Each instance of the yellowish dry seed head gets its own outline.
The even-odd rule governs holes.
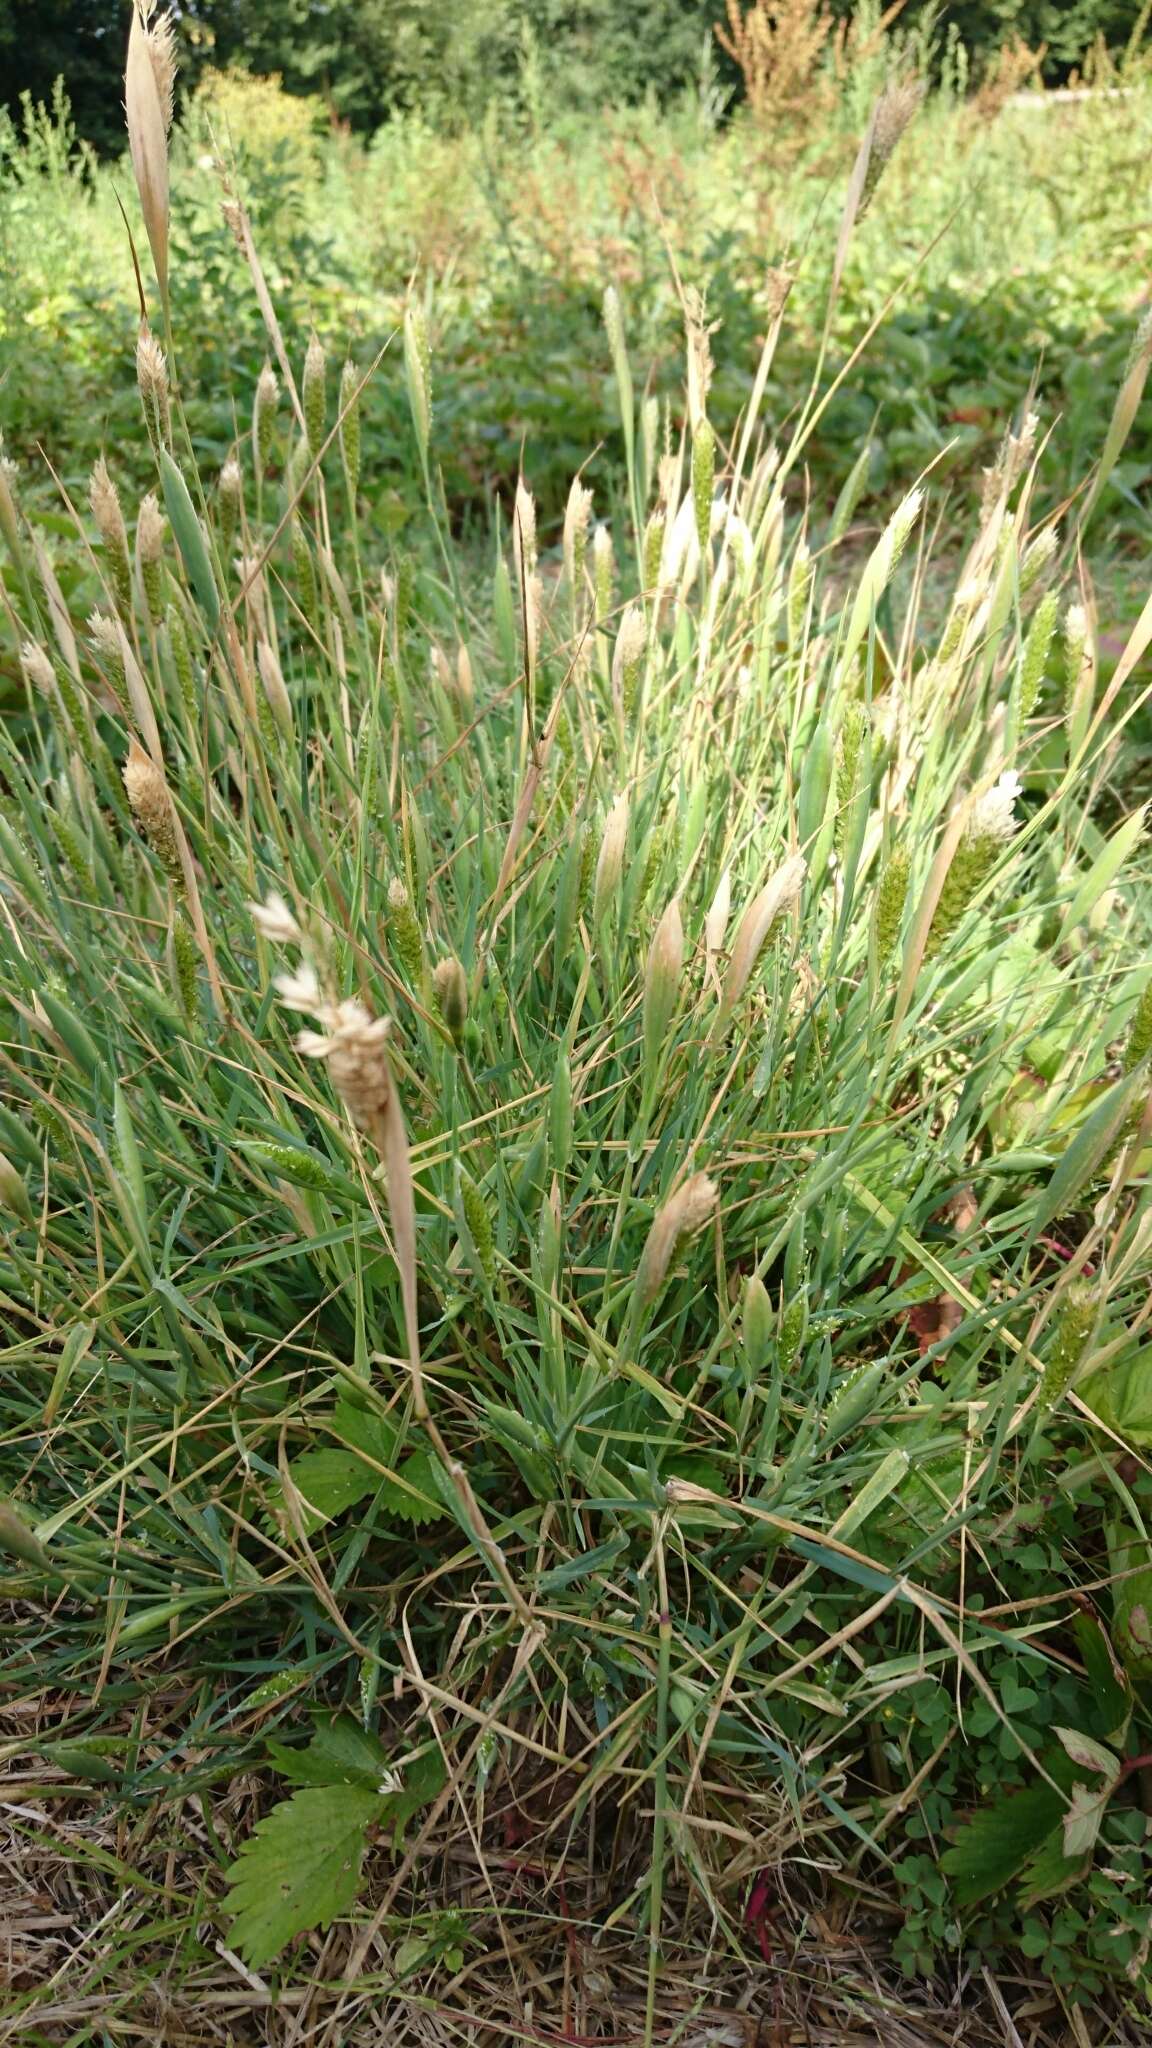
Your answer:
[[[91,642],[104,668],[114,692],[119,696],[119,686],[124,682],[124,658],[120,627],[117,621],[108,614],[95,610],[87,618],[87,631]]]
[[[707,400],[712,381],[713,367],[710,345],[710,329],[707,322],[704,294],[693,285],[685,289],[685,311],[688,415],[689,427],[694,440],[698,430],[706,418]]]
[[[302,1030],[297,1037],[297,1049],[307,1057],[325,1061],[334,1088],[360,1129],[377,1132],[391,1097],[392,1081],[386,1046],[390,1028],[389,1020],[376,1018],[359,999],[345,999],[338,1002],[321,1001],[310,1006],[322,1026],[322,1031]]]
[[[129,755],[123,769],[123,779],[132,813],[164,868],[175,878],[180,876],[181,870],[173,804],[163,773],[136,740],[131,739]]]
[[[241,255],[246,255],[243,208],[235,198],[229,197],[223,200],[221,204],[222,217]]]
[[[621,794],[615,801],[606,821],[596,865],[593,898],[593,923],[598,927],[618,893],[622,876],[628,832],[630,806],[627,794]]]
[[[706,954],[711,962],[722,949],[731,911],[731,871],[727,867],[722,874],[705,919],[704,933]]]
[[[302,401],[308,445],[312,456],[318,455],[324,440],[326,405],[326,353],[317,335],[313,332],[306,353],[303,376]]]
[[[137,342],[136,355],[137,380],[148,432],[155,446],[169,447],[171,438],[170,393],[167,363],[164,351],[148,329],[143,329]]]
[[[534,573],[537,563],[536,503],[521,477],[517,483],[513,516],[513,551],[517,576],[522,593],[525,589],[526,579]]]
[[[49,698],[53,695],[56,677],[52,662],[42,648],[31,640],[25,640],[20,651],[20,662],[21,670],[27,684],[39,694]]]
[[[563,530],[563,557],[568,584],[574,594],[583,582],[587,547],[587,538],[593,502],[593,493],[577,478],[572,481],[566,506]]]
[[[432,980],[435,997],[446,1026],[455,1044],[460,1045],[468,1013],[468,990],[463,966],[457,958],[451,957],[440,961],[433,972]]]
[[[807,870],[803,855],[792,855],[782,863],[745,909],[735,933],[729,964],[723,987],[719,1016],[721,1024],[728,1018],[743,995],[765,944],[778,919],[789,911],[798,900]]]
[[[156,14],[154,0],[134,0],[125,74],[125,108],[133,169],[161,296],[167,304],[168,282],[169,180],[168,139],[172,121],[175,69],[174,29],[171,13]]]
[[[131,578],[129,548],[126,526],[118,494],[102,456],[94,466],[89,485],[89,502],[106,555],[110,577],[116,597],[127,614],[131,612]]]
[[[659,921],[649,950],[645,974],[643,1024],[646,1063],[650,1072],[661,1050],[678,997],[684,964],[685,938],[678,898],[673,897]]]
[[[252,443],[254,468],[258,477],[262,477],[266,469],[271,451],[279,393],[279,382],[269,363],[265,363],[258,377],[254,399]]]
[[[704,1229],[715,1215],[719,1189],[705,1173],[691,1175],[657,1212],[641,1255],[636,1277],[636,1292],[641,1307],[649,1307],[660,1294],[675,1260],[690,1241]]]
[[[472,666],[466,643],[460,642],[457,650],[456,667],[456,693],[459,710],[465,719],[470,719],[474,711],[475,693]]]
[[[158,563],[162,557],[166,520],[154,493],[148,492],[141,501],[137,523],[137,545],[141,563]]]
[[[300,945],[304,943],[305,935],[301,926],[283,895],[277,891],[271,891],[263,903],[249,900],[247,907],[259,935],[270,943]]]

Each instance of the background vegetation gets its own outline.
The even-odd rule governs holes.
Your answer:
[[[165,37],[137,23],[136,168],[86,148],[62,92],[4,126],[0,545],[0,1534],[12,1912],[7,2039],[392,2040],[674,2040],[802,2024],[827,2039],[1142,2042],[1152,2001],[1152,1357],[1150,1353],[1147,469],[1149,80],[1138,43],[1093,56],[1094,100],[1051,100],[1019,51],[979,53],[861,9],[839,38],[798,6],[782,41],[730,18],[740,104],[710,60],[646,98],[635,78],[555,97],[554,51],[493,9],[511,81],[461,126],[433,84],[370,137],[333,131],[322,64],[310,95],[214,65],[164,132]]]

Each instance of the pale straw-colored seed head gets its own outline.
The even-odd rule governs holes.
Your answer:
[[[169,444],[171,433],[169,380],[167,363],[164,351],[147,328],[141,332],[136,349],[136,366],[138,386],[149,432],[163,445]]]
[[[168,276],[169,172],[168,136],[172,121],[175,62],[172,16],[167,12],[156,16],[153,0],[134,0],[125,76],[125,105],[132,164],[161,295],[167,302]]]
[[[123,772],[123,779],[132,812],[154,850],[165,866],[174,871],[179,865],[174,815],[171,797],[162,772],[145,749],[133,738]]]
[[[326,352],[317,335],[312,333],[306,353],[303,375],[302,400],[308,443],[313,456],[318,453],[323,442],[326,406]]]
[[[281,892],[271,891],[264,902],[249,901],[247,907],[259,934],[271,943],[303,944],[305,934]]]
[[[104,457],[99,457],[93,469],[89,484],[89,502],[100,536],[106,547],[127,553],[126,529],[118,493],[109,473]]]
[[[119,624],[112,616],[95,609],[87,618],[87,629],[91,642],[102,657],[118,668],[122,666],[123,658]]]
[[[685,292],[685,324],[686,334],[688,415],[690,430],[694,436],[704,420],[713,371],[710,343],[711,329],[707,323],[705,297],[699,289],[690,285]]]
[[[260,638],[257,648],[257,663],[266,699],[276,722],[287,738],[293,734],[293,719],[291,703],[276,649],[268,639]]]
[[[234,198],[228,197],[223,200],[221,206],[222,217],[241,254],[245,254],[244,215],[240,203]]]
[[[628,831],[630,804],[625,792],[616,799],[606,821],[596,865],[593,899],[593,923],[598,926],[616,895],[621,881]]]
[[[723,946],[731,909],[731,870],[727,867],[722,874],[705,919],[704,933],[706,954],[711,963]]]
[[[798,899],[806,872],[806,862],[801,855],[792,855],[785,861],[748,905],[737,927],[727,974],[724,982],[719,1017],[721,1023],[727,1019],[745,991],[763,947],[774,924]]]
[[[474,708],[475,693],[472,664],[466,643],[460,642],[457,649],[456,666],[456,690],[458,705],[463,716],[470,717]]]
[[[154,493],[148,492],[141,501],[137,524],[137,546],[142,564],[152,564],[158,562],[162,556],[166,520]]]
[[[991,839],[1005,843],[1014,835],[1018,825],[1014,812],[1014,806],[1023,786],[1016,771],[1006,770],[1001,775],[995,785],[980,797],[974,807],[968,827],[968,836],[974,839]]]
[[[25,640],[20,651],[20,666],[25,679],[29,686],[41,695],[51,695],[55,680],[55,674],[51,660],[40,646],[29,640]]]
[[[218,489],[221,499],[238,507],[242,495],[243,483],[242,473],[238,460],[233,456],[228,458],[221,469],[218,481]]]
[[[658,1296],[679,1253],[708,1223],[715,1213],[718,1197],[717,1185],[704,1173],[696,1173],[689,1177],[657,1212],[640,1258],[636,1282],[637,1296],[642,1306],[648,1307]]]
[[[593,493],[577,478],[572,481],[566,506],[563,530],[563,555],[566,573],[570,587],[575,590],[582,578],[593,499]]]
[[[513,548],[516,571],[522,592],[527,578],[535,571],[537,559],[536,509],[534,498],[525,485],[524,478],[520,477],[517,484],[513,515]]]
[[[297,1034],[297,1049],[307,1057],[325,1060],[334,1087],[359,1127],[368,1131],[377,1127],[389,1104],[392,1083],[386,1048],[390,1020],[374,1018],[363,1002],[353,998],[334,1002],[322,1002],[315,1012],[324,1029],[319,1033],[307,1030]]]

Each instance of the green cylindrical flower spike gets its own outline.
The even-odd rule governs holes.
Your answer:
[[[867,719],[863,706],[858,702],[851,702],[847,708],[842,725],[836,754],[835,773],[836,802],[835,843],[837,852],[842,854],[848,825],[858,791],[862,750],[867,727]]]
[[[892,954],[900,933],[907,894],[910,866],[907,853],[899,846],[890,851],[881,872],[877,896],[876,923],[876,944],[878,965],[883,966]]]
[[[197,982],[199,963],[199,953],[191,924],[181,909],[177,908],[170,926],[167,945],[167,962],[171,984],[184,1013],[190,1021],[197,1015]]]
[[[1051,1409],[1064,1397],[1084,1356],[1096,1322],[1099,1306],[1099,1295],[1090,1287],[1078,1282],[1070,1288],[1057,1320],[1040,1387],[1040,1406]]]
[[[359,379],[355,365],[349,360],[342,370],[340,389],[340,438],[343,463],[350,498],[355,499],[359,480],[361,457],[361,440],[358,390]]]
[[[278,380],[270,365],[265,363],[257,382],[254,400],[252,442],[253,466],[258,480],[263,478],[270,458],[275,431],[276,411],[279,393]]]
[[[230,554],[242,507],[243,489],[242,473],[236,457],[230,457],[222,467],[217,485],[218,515],[221,551],[226,559]]]
[[[299,520],[293,520],[291,530],[293,565],[300,609],[310,625],[317,628],[319,621],[316,576],[311,551],[303,528]]]
[[[1031,716],[1039,696],[1057,620],[1058,596],[1054,591],[1042,597],[1035,611],[1022,654],[1018,690],[1019,719],[1022,725]]]
[[[706,557],[710,544],[716,456],[715,432],[707,418],[702,416],[693,434],[691,460],[691,473],[693,504],[697,536],[702,557]]]
[[[492,1285],[496,1277],[497,1263],[494,1233],[487,1203],[481,1190],[470,1176],[462,1170],[460,1176],[461,1204],[467,1229],[482,1273],[488,1284]]]
[[[979,800],[954,855],[939,898],[928,935],[926,958],[934,955],[961,920],[968,907],[1001,856],[1016,827],[1013,807],[1020,790],[1020,778],[1012,771],[1004,771],[996,785]]]
[[[1141,996],[1131,1022],[1123,1057],[1124,1072],[1132,1072],[1152,1050],[1152,978],[1150,978]]]
[[[305,359],[302,389],[302,401],[308,445],[313,458],[318,455],[323,444],[326,412],[326,352],[314,332],[310,339]]]
[[[387,926],[391,953],[396,966],[413,985],[420,981],[423,969],[423,937],[405,884],[398,877],[393,879],[388,888],[388,915]]]
[[[457,958],[451,957],[438,962],[432,977],[434,993],[446,1026],[455,1045],[460,1047],[468,1015],[468,990],[463,966]]]

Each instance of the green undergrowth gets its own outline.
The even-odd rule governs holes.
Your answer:
[[[762,1953],[764,1873],[790,1911],[898,1902],[897,1963],[910,1973],[1029,1960],[1068,1999],[1147,2009],[1152,1495],[1147,1100],[1152,1033],[1143,816],[1124,797],[1149,621],[1102,672],[1108,596],[1078,581],[1086,538],[1110,515],[1150,356],[1141,327],[1109,395],[1103,446],[1069,525],[1038,517],[1038,427],[1023,403],[998,445],[938,627],[921,626],[944,494],[931,478],[887,500],[868,553],[852,536],[867,440],[841,449],[836,516],[814,550],[796,492],[836,371],[833,364],[782,436],[765,401],[792,312],[778,276],[747,405],[730,439],[714,432],[707,312],[685,281],[686,403],[649,396],[615,290],[602,303],[623,483],[604,500],[572,482],[560,541],[537,532],[533,450],[482,579],[457,540],[443,478],[462,425],[417,292],[374,366],[285,350],[269,304],[260,400],[238,386],[235,470],[200,464],[184,413],[178,241],[172,334],[143,341],[131,444],[56,511],[3,473],[5,646],[22,695],[0,728],[4,1098],[0,1108],[0,1539],[7,1555],[6,1689],[60,1702],[39,1752],[106,1813],[181,1798],[201,1810],[259,1773],[267,1812],[242,1845],[209,1827],[200,1910],[266,1975],[316,1966],[294,1943],[382,1894],[395,1984],[431,1988],[464,1966],[473,1922],[429,1861],[427,1913],[393,1925],[394,1884],[447,1825],[480,1856],[527,1842],[537,1866],[578,1858],[586,1924],[648,1940],[649,2039],[673,1885],[704,1905],[734,1955]],[[399,535],[380,532],[363,463],[380,413],[422,488]],[[148,1744],[149,1702],[186,1687],[186,1739]],[[846,237],[870,194],[867,144],[840,215]],[[848,290],[822,276],[833,331]]]

